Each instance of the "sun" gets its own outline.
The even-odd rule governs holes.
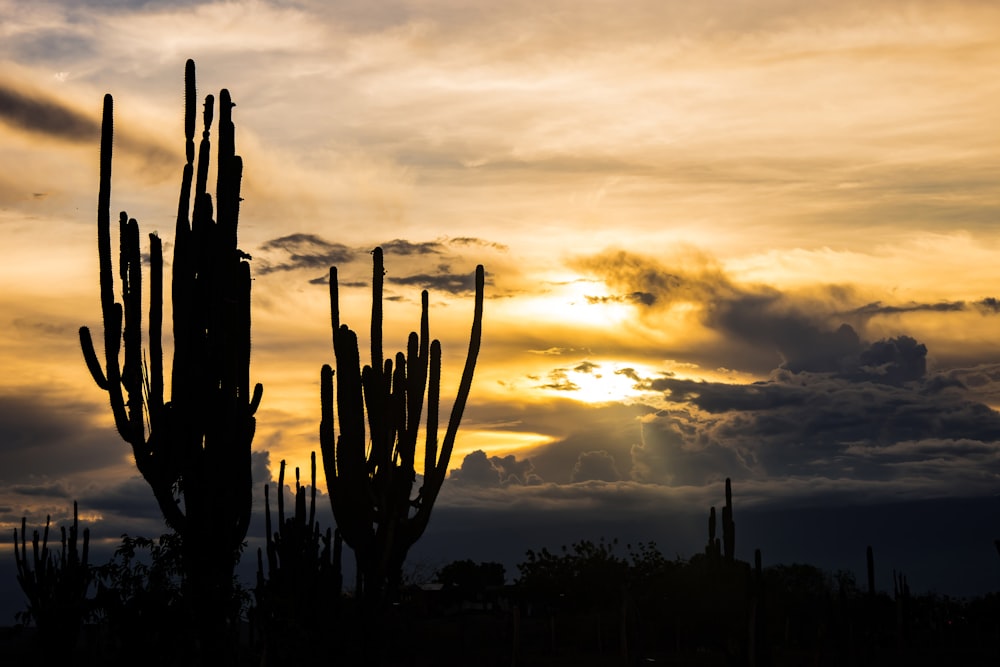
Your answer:
[[[599,360],[584,360],[572,365],[551,370],[541,381],[537,388],[547,395],[571,399],[586,403],[627,402],[651,394],[643,379],[651,376],[651,370],[642,366],[621,361]]]
[[[518,297],[516,307],[522,317],[527,317],[536,322],[540,321],[574,327],[603,328],[611,327],[635,315],[634,307],[631,303],[617,295],[610,294],[607,287],[603,282],[572,275],[558,277],[547,281],[547,289],[543,292],[532,296]]]

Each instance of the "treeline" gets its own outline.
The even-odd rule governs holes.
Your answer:
[[[968,601],[932,594],[912,595],[906,576],[894,572],[892,592],[875,589],[874,551],[869,547],[867,581],[861,586],[850,571],[827,572],[808,564],[763,564],[759,550],[752,565],[730,556],[716,538],[712,519],[705,551],[687,559],[667,558],[653,542],[621,545],[617,540],[580,541],[557,549],[528,550],[511,584],[501,564],[458,560],[440,569],[430,581],[400,583],[392,604],[373,613],[341,579],[341,546],[336,534],[308,522],[316,507],[297,478],[294,513],[279,505],[276,530],[268,514],[269,537],[254,586],[246,587],[234,580],[230,610],[238,664],[411,665],[773,665],[996,664],[1000,654],[1000,596],[994,593]],[[30,605],[22,618],[37,625],[37,646],[23,630],[24,658],[44,647],[52,654],[62,645],[71,649],[65,655],[85,664],[122,664],[144,649],[155,648],[144,661],[154,665],[177,665],[199,660],[198,636],[190,631],[180,538],[172,533],[155,540],[125,537],[110,563],[96,566],[87,562],[86,534],[75,521],[56,548],[47,543],[46,532],[18,545],[19,575]],[[732,522],[731,488],[724,515]],[[725,532],[735,541],[735,521]]]

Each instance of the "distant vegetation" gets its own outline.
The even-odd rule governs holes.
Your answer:
[[[1000,596],[995,593],[971,600],[912,594],[905,576],[895,572],[891,593],[874,587],[874,549],[869,549],[872,567],[863,586],[850,571],[827,572],[807,564],[763,565],[759,550],[754,565],[721,554],[711,521],[705,550],[686,559],[665,557],[653,542],[622,545],[615,540],[581,541],[556,549],[528,550],[511,584],[501,564],[457,560],[443,567],[428,581],[402,585],[393,592],[396,603],[374,611],[362,604],[352,586],[342,587],[340,541],[315,523],[309,528],[315,505],[296,475],[294,515],[279,500],[278,525],[269,539],[254,588],[246,590],[235,581],[230,610],[242,629],[240,641],[229,648],[237,664],[301,664],[305,660],[330,665],[623,665],[646,664],[701,665],[935,665],[939,664],[994,665],[1000,654]],[[68,545],[62,557],[50,550],[46,567],[31,562],[31,549],[19,549],[19,568],[35,585],[24,620],[37,626],[38,638],[72,647],[75,659],[111,665],[152,646],[151,664],[178,665],[201,661],[196,635],[190,635],[184,615],[184,575],[179,537],[169,533],[155,540],[125,536],[112,561],[99,567],[87,563]],[[25,657],[34,654],[29,630],[19,632]],[[73,615],[52,616],[50,609],[75,610]],[[54,584],[61,581],[78,582],[74,587]],[[733,513],[730,493],[727,516]]]

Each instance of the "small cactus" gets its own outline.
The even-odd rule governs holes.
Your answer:
[[[68,532],[65,527],[61,527],[61,551],[53,552],[49,550],[50,517],[46,517],[46,524],[41,537],[37,530],[33,531],[30,556],[26,540],[27,534],[26,518],[22,518],[20,540],[18,530],[14,528],[14,543],[18,582],[28,599],[28,613],[39,629],[44,644],[68,651],[74,646],[87,610],[87,593],[93,578],[89,562],[89,529],[84,529],[82,535],[82,548],[77,548],[80,539],[78,505],[74,500],[73,523]]]

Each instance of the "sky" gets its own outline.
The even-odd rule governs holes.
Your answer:
[[[472,279],[477,263],[487,272],[483,345],[469,402],[430,529],[412,553],[411,568],[429,570],[455,559],[502,560],[511,579],[526,549],[601,537],[656,542],[666,554],[687,557],[704,547],[708,507],[723,504],[723,479],[733,478],[739,558],[761,547],[765,563],[801,561],[863,573],[865,544],[873,545],[885,589],[893,567],[908,573],[914,588],[967,596],[1000,588],[1000,567],[992,541],[1000,535],[1000,188],[1000,79],[1000,6],[989,1],[786,0],[474,2],[430,1],[22,2],[0,0],[0,543],[0,591],[15,596],[10,539],[14,526],[65,522],[75,498],[99,548],[109,552],[122,534],[159,535],[164,529],[151,495],[114,430],[107,399],[88,374],[76,337],[79,326],[101,327],[95,235],[101,98],[113,94],[116,126],[111,213],[124,209],[170,250],[183,160],[183,70],[188,57],[197,62],[199,96],[230,89],[244,174],[238,243],[252,256],[253,380],[265,385],[253,450],[257,507],[250,546],[262,538],[262,489],[283,459],[305,470],[318,442],[320,366],[331,362],[327,271],[339,267],[342,321],[364,331],[368,322],[372,247],[386,250],[386,350],[401,349],[419,317],[420,289],[430,290],[431,333],[443,342],[445,402],[457,389],[472,320]]]

